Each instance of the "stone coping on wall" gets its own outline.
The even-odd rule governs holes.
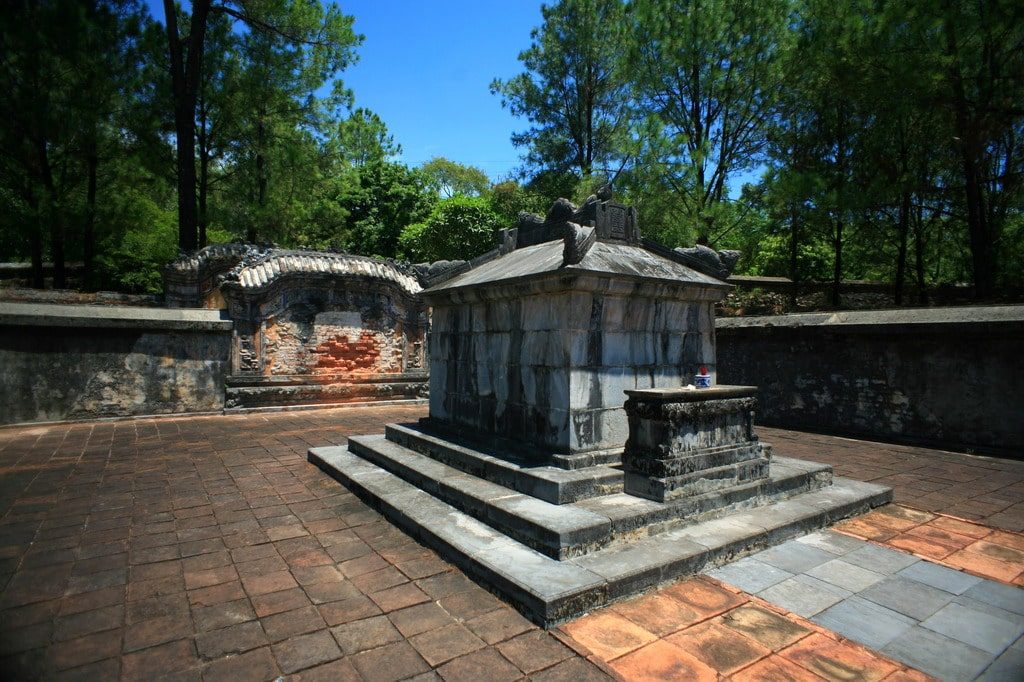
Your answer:
[[[220,311],[201,309],[163,309],[125,306],[106,307],[75,305],[21,303],[0,303],[0,326],[43,327],[71,327],[97,329],[136,329],[146,331],[230,331],[233,326],[232,320],[222,319]]]
[[[846,311],[815,313],[805,313],[769,316],[717,318],[715,326],[718,331],[739,332],[745,330],[816,328],[845,332],[884,333],[903,333],[924,331],[933,328],[952,331],[956,329],[982,331],[992,328],[1009,326],[1024,329],[1024,305],[1006,305],[1002,306],[969,306],[930,308],[915,308],[868,311]]]

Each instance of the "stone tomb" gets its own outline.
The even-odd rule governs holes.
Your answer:
[[[421,423],[387,425],[385,434],[350,437],[347,447],[312,448],[308,458],[382,511],[389,519],[507,599],[538,623],[549,626],[610,602],[891,500],[890,489],[833,477],[829,466],[780,457],[770,459],[752,432],[752,389],[737,387],[680,392],[702,364],[715,373],[713,306],[730,288],[720,278],[691,266],[685,256],[641,239],[634,211],[603,197],[593,197],[579,209],[560,199],[544,219],[528,217],[502,236],[499,248],[420,295],[434,309],[428,342],[430,362],[430,414]]]

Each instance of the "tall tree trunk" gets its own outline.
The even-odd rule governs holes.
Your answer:
[[[799,243],[800,219],[798,209],[794,203],[791,207],[791,214],[790,218],[791,228],[791,237],[789,247],[789,272],[792,283],[790,295],[791,308],[796,311],[799,292],[800,280],[799,263],[798,259],[799,251]]]
[[[184,47],[178,32],[174,0],[164,0],[165,21],[169,44],[170,65],[174,106],[177,160],[177,179],[179,226],[179,249],[189,253],[196,250],[197,242],[196,173],[195,164],[195,110],[205,33],[211,0],[194,0],[187,45]]]
[[[249,235],[248,233],[247,238],[250,243],[256,243],[258,235],[257,232],[257,224],[263,220],[265,206],[266,202],[267,182],[265,166],[264,146],[265,130],[262,115],[257,124],[257,145],[255,161],[257,177],[257,204],[259,208],[258,212],[257,220],[250,224]]]
[[[831,305],[835,308],[839,308],[841,304],[841,295],[840,291],[842,279],[842,255],[844,222],[840,216],[836,218],[833,238],[834,254],[834,258],[833,279],[831,291]]]
[[[975,298],[982,299],[992,297],[995,287],[996,255],[987,218],[981,168],[982,144],[978,137],[981,133],[971,118],[959,58],[959,45],[954,22],[947,16],[945,26],[948,53],[951,58],[949,74],[954,102],[957,153],[960,157],[965,185],[965,195],[975,291]]]
[[[903,305],[904,284],[907,256],[909,226],[911,203],[911,196],[909,191],[903,190],[901,197],[897,226],[899,242],[894,287],[894,301],[897,306]]]
[[[30,185],[26,193],[26,202],[29,206],[32,219],[30,238],[31,280],[31,287],[37,289],[43,289],[45,285],[43,263],[42,218],[38,201]]]
[[[918,290],[918,303],[924,305],[928,303],[928,296],[925,281],[924,237],[923,202],[919,196],[919,201],[916,212],[916,218],[914,226],[915,254],[915,265],[916,279]]]
[[[198,106],[199,116],[199,124],[197,129],[198,139],[199,166],[198,187],[198,247],[203,249],[207,244],[207,200],[209,177],[209,164],[210,158],[207,133],[207,111],[204,99],[200,93]]]
[[[83,233],[83,265],[82,288],[92,287],[94,280],[95,237],[95,221],[97,186],[98,154],[94,137],[90,143],[86,158],[88,174],[86,200],[86,212]]]
[[[45,140],[39,139],[37,143],[37,161],[46,194],[45,203],[47,217],[50,229],[50,253],[54,270],[53,285],[56,290],[66,288],[65,246],[64,240],[65,230],[59,204],[59,194],[55,183]]]

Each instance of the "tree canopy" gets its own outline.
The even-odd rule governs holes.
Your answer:
[[[0,5],[0,209],[0,257],[31,261],[34,286],[43,286],[43,262],[54,262],[54,286],[68,286],[66,263],[83,262],[84,287],[159,292],[161,266],[180,252],[234,239],[421,260],[467,258],[491,247],[496,229],[512,226],[522,210],[542,214],[559,195],[580,201],[605,181],[613,181],[618,199],[638,208],[643,233],[672,247],[700,242],[744,251],[741,272],[833,281],[832,305],[842,305],[839,282],[846,278],[893,282],[896,302],[924,301],[930,287],[970,282],[979,300],[1020,293],[1024,264],[1024,4],[1011,0],[857,0],[841,4],[815,0],[558,0],[541,7],[536,28],[523,39],[519,73],[492,81],[490,90],[523,124],[510,138],[522,152],[522,165],[512,177],[495,179],[471,165],[440,155],[415,168],[401,162],[401,148],[380,116],[364,106],[342,78],[363,44],[352,17],[322,0],[163,0],[163,17],[152,17],[141,0],[20,0]]]

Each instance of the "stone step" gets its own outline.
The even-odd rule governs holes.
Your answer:
[[[624,491],[658,501],[670,501],[678,498],[714,492],[767,477],[769,473],[769,460],[764,457],[752,459],[673,476],[654,478],[626,471],[624,481]]]
[[[604,465],[593,466],[586,469],[569,469],[553,466],[539,466],[509,461],[425,432],[417,424],[387,424],[385,434],[389,440],[462,471],[553,504],[566,504],[593,497],[623,491],[623,475],[621,469]]]
[[[463,569],[468,575],[505,598],[538,624],[548,627],[659,584],[724,563],[729,560],[891,501],[891,489],[838,477],[832,486],[784,499],[769,507],[738,511],[727,517],[701,522],[589,553],[580,557],[560,561],[529,548],[388,471],[340,446],[310,449],[308,459],[382,512],[389,520]]]
[[[611,540],[610,520],[605,516],[570,505],[555,505],[461,471],[386,439],[384,435],[350,436],[348,443],[350,451],[425,491],[455,508],[487,524],[508,536],[553,558],[562,558],[608,544]]]
[[[573,504],[555,505],[461,471],[389,440],[384,435],[352,436],[348,445],[352,452],[425,491],[452,506],[535,550],[557,559],[578,556],[618,541],[660,532],[673,527],[724,513],[738,507],[764,504],[770,500],[820,487],[831,482],[831,469],[825,465],[790,460],[769,478],[689,497],[681,497],[661,503],[621,493],[591,498]]]
[[[506,457],[514,457],[525,466],[548,466],[569,470],[575,470],[604,465],[613,466],[621,464],[623,447],[575,453],[558,453],[536,447],[524,441],[518,441],[495,434],[487,434],[453,426],[426,416],[415,426],[422,432],[428,432],[433,436],[457,443],[478,451],[492,453],[501,453]]]

